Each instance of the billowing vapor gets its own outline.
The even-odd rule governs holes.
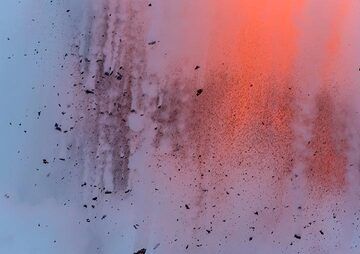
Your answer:
[[[131,253],[143,248],[152,253],[358,253],[359,223],[360,86],[359,58],[360,50],[360,2],[353,0],[312,1],[308,0],[230,0],[226,1],[204,0],[195,1],[155,0],[150,2],[121,0],[93,1],[83,25],[80,40],[78,75],[78,109],[77,141],[82,153],[86,196],[100,195],[102,204],[98,209],[108,213],[108,224],[99,227],[97,236],[106,254],[118,249]]]

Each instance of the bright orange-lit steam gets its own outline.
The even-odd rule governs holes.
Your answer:
[[[320,97],[313,102],[317,105],[317,115],[309,123],[313,131],[311,145],[307,147],[318,154],[308,159],[308,165],[305,170],[310,188],[314,189],[314,185],[319,185],[321,190],[338,189],[345,185],[345,142],[341,135],[341,127],[333,115],[332,95],[327,96],[328,90],[337,85],[333,83],[332,74],[335,70],[335,63],[341,47],[341,32],[347,8],[346,3],[331,3],[331,9],[325,18],[332,21],[323,27],[327,31],[316,31],[323,40],[320,44],[316,34],[312,37],[301,32],[301,24],[304,13],[311,3],[304,1],[287,1],[283,0],[271,1],[244,1],[231,1],[226,4],[214,4],[213,8],[218,9],[216,24],[211,37],[211,45],[209,49],[205,74],[203,81],[204,95],[196,99],[189,131],[193,133],[193,140],[197,140],[200,154],[210,157],[217,156],[250,163],[257,168],[275,168],[273,178],[280,180],[291,173],[295,162],[294,142],[296,134],[293,126],[300,110],[296,103],[298,94],[306,91],[309,84],[302,76],[318,75],[322,81],[320,86],[314,83],[310,85],[312,91]],[[305,59],[319,63],[320,68],[308,71],[299,68]],[[270,161],[254,161],[254,156],[271,156]],[[320,51],[302,46],[313,42],[320,47]],[[214,176],[218,180],[220,168]],[[282,188],[279,181],[275,188]]]
[[[341,84],[338,84],[334,75],[337,67],[337,60],[341,54],[341,40],[342,32],[346,15],[349,9],[349,3],[345,1],[341,3],[334,4],[331,19],[329,34],[324,46],[325,53],[324,62],[320,70],[321,76],[321,83],[316,100],[317,113],[313,123],[313,136],[310,142],[311,155],[309,159],[309,165],[306,171],[309,183],[311,189],[316,191],[318,196],[322,196],[321,193],[333,193],[345,189],[346,185],[346,167],[347,163],[346,152],[347,147],[346,130],[342,119],[338,112],[338,108],[342,108],[342,103],[331,95],[339,89],[341,89]]]

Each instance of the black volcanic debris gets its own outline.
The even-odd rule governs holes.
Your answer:
[[[160,243],[157,243],[153,248],[153,250],[156,250],[160,245]]]
[[[144,248],[143,248],[135,252],[133,253],[135,254],[145,254],[146,253],[146,249]]]
[[[297,234],[296,234],[293,236],[297,239],[301,239],[301,236]]]
[[[56,128],[54,129],[61,132],[62,130],[59,124],[57,123],[55,123],[54,127]]]
[[[123,77],[123,75],[119,73],[116,74],[116,79],[119,80],[121,80]]]

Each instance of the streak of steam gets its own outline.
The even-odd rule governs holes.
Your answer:
[[[141,12],[135,4],[129,1],[109,1],[93,1],[89,12],[85,30],[81,37],[82,44],[80,48],[79,89],[81,96],[81,102],[79,107],[81,114],[81,118],[79,130],[79,142],[84,156],[85,180],[91,184],[108,190],[115,191],[126,189],[129,176],[130,130],[126,120],[132,110],[134,101],[134,90],[138,86],[137,82],[141,78],[143,66],[143,49],[144,45],[143,28],[137,12]]]

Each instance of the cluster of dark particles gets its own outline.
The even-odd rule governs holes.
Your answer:
[[[179,209],[184,209],[191,213],[192,242],[184,246],[210,248],[214,246],[207,235],[217,231],[216,237],[225,235],[225,240],[218,241],[222,251],[233,242],[227,239],[243,238],[244,228],[262,228],[254,232],[249,232],[246,238],[249,242],[260,239],[271,239],[276,248],[304,252],[309,248],[320,252],[322,243],[329,244],[328,248],[342,248],[341,242],[331,245],[323,227],[330,229],[331,237],[340,241],[342,222],[332,216],[334,210],[340,210],[344,217],[359,207],[350,207],[351,190],[349,175],[358,178],[358,170],[354,170],[348,150],[351,142],[349,131],[355,126],[342,117],[344,113],[350,118],[356,118],[356,114],[338,94],[342,87],[334,74],[336,68],[327,57],[323,59],[305,41],[302,45],[299,41],[314,40],[313,30],[305,36],[299,33],[290,12],[300,15],[301,9],[296,3],[276,2],[280,6],[273,14],[263,14],[260,1],[253,1],[237,12],[248,19],[244,23],[236,23],[236,19],[229,21],[226,16],[220,29],[215,32],[216,36],[204,39],[203,43],[210,43],[208,57],[211,61],[203,68],[189,60],[186,65],[175,59],[165,75],[160,73],[157,83],[161,88],[152,118],[157,123],[154,143],[159,150],[157,162],[152,165],[152,170],[167,176],[168,183],[161,182],[155,189],[166,188],[174,200],[180,201]],[[333,47],[344,28],[342,18],[343,8],[332,14],[339,23],[321,45],[325,54],[332,50],[331,57],[341,57],[341,52],[336,52]],[[302,66],[304,60],[318,64],[320,72],[295,67]],[[262,205],[263,213],[256,212],[254,222],[245,212]],[[171,149],[163,153],[160,143],[170,141]],[[163,40],[159,40],[157,51],[166,52]],[[248,8],[257,7],[255,12],[245,13]],[[157,56],[153,61],[167,57],[166,54]],[[357,231],[354,227],[347,224],[348,231]],[[308,86],[308,78],[314,80],[313,86]],[[184,243],[175,237],[174,245]],[[189,72],[191,64],[195,70],[201,73]],[[177,218],[179,225],[189,223]],[[281,228],[294,228],[290,233]],[[300,55],[301,50],[311,53]],[[261,21],[265,15],[269,22]],[[247,227],[249,221],[256,225]],[[308,224],[301,229],[300,223]],[[191,22],[195,19],[185,15]],[[233,2],[234,7],[242,4]],[[282,34],[280,38],[271,35]]]
[[[357,253],[359,237],[359,201],[357,184],[359,177],[357,108],[346,100],[347,78],[348,69],[358,71],[354,66],[341,66],[335,63],[346,57],[340,39],[344,33],[348,4],[331,3],[324,19],[310,18],[311,23],[321,22],[315,30],[306,29],[306,17],[316,6],[280,0],[269,3],[259,0],[231,0],[226,3],[211,1],[152,1],[104,0],[92,2],[76,32],[68,33],[65,28],[82,20],[72,7],[61,8],[58,1],[46,1],[47,7],[55,6],[57,18],[45,25],[47,34],[28,42],[27,52],[7,52],[6,61],[11,62],[26,58],[39,74],[51,59],[56,58],[54,65],[46,67],[51,77],[29,87],[27,92],[38,98],[46,94],[49,98],[26,109],[24,115],[14,116],[9,123],[10,129],[43,149],[22,151],[21,145],[16,151],[20,160],[34,168],[29,175],[27,193],[33,199],[54,198],[59,206],[59,213],[69,215],[72,228],[87,233],[86,253],[108,254],[114,245],[135,254],[156,253],[328,253]],[[53,225],[45,220],[33,222],[34,227],[47,234]],[[40,16],[29,19],[34,29],[43,29],[44,24]],[[59,49],[48,45],[57,40],[66,40],[67,46]],[[60,248],[65,243],[60,239],[51,239],[53,246]],[[4,34],[3,43],[12,44],[13,36]],[[6,191],[3,198],[10,202],[14,194]],[[293,20],[301,19],[301,26]]]

